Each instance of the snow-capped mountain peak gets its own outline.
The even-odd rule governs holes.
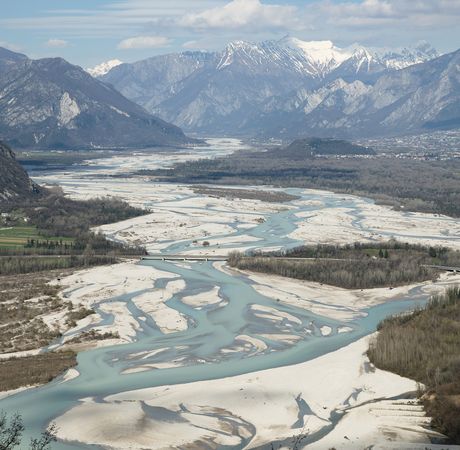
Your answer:
[[[334,45],[332,41],[328,40],[320,41],[303,41],[299,39],[291,37],[285,37],[277,43],[282,47],[296,51],[301,53],[310,66],[317,72],[317,75],[323,76],[338,66],[343,62],[351,57],[353,53],[346,49],[342,49]]]
[[[339,63],[350,57],[351,55],[349,51],[336,47],[331,40],[317,41],[305,41],[295,38],[289,37],[281,40],[279,44],[302,50],[305,55],[310,59],[320,64],[326,65],[333,61]]]
[[[95,67],[86,69],[87,72],[94,77],[100,77],[106,74],[113,68],[121,64],[123,64],[123,62],[117,59],[114,59],[107,61],[95,66]]]
[[[381,64],[379,58],[364,47],[357,47],[354,51],[352,55],[349,59],[349,64],[351,64],[356,74],[363,71],[367,72],[371,72],[373,67]]]
[[[257,44],[251,43],[244,41],[234,41],[228,44],[223,52],[217,67],[219,71],[237,62],[249,66],[259,66],[265,64],[283,67],[288,67],[308,75],[321,78],[352,56],[353,52],[347,49],[342,49],[337,47],[330,41],[303,41],[299,39],[291,37],[286,37],[278,41],[267,41]]]

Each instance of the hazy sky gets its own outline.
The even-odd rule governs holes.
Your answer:
[[[329,39],[341,47],[357,42],[376,47],[397,47],[414,45],[418,40],[427,40],[443,53],[460,48],[460,0],[164,0],[0,0],[0,46],[23,52],[31,57],[62,56],[74,63],[87,67],[116,57],[124,61],[133,61],[157,54],[190,49],[221,49],[228,41],[240,39],[254,41],[280,38],[287,34],[307,40]]]

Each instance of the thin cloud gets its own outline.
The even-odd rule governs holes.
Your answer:
[[[344,27],[375,26],[379,25],[389,27],[406,25],[416,27],[423,26],[428,27],[445,24],[450,25],[460,18],[460,0],[363,0],[355,3],[349,0],[336,3],[329,0],[317,3],[320,16],[326,18],[329,23]]]
[[[68,41],[60,39],[50,39],[44,44],[48,47],[53,48],[63,48],[68,47],[69,43]]]
[[[161,36],[138,36],[122,40],[118,45],[118,49],[148,49],[161,48],[168,47],[172,42],[169,38]]]

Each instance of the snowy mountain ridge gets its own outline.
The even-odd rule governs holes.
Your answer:
[[[101,63],[92,68],[87,68],[85,69],[91,76],[96,77],[100,77],[108,73],[111,69],[120,65],[124,63],[121,60],[117,59],[113,59]]]
[[[411,65],[427,61],[440,55],[427,43],[423,42],[412,49],[408,48],[393,49],[385,48],[368,48],[356,43],[342,49],[329,40],[317,41],[304,41],[294,37],[287,36],[279,40],[272,40],[256,43],[240,40],[232,41],[220,52],[208,52],[209,57],[216,55],[215,68],[220,71],[234,64],[250,67],[262,66],[283,67],[317,78],[323,78],[346,62],[354,61],[358,73],[365,65],[395,70],[404,68]],[[120,60],[114,59],[102,63],[86,71],[95,77],[103,77],[116,67],[122,64]]]

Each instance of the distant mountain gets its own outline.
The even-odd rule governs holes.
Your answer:
[[[30,179],[26,172],[16,160],[14,153],[6,144],[0,142],[0,204],[19,198],[26,198],[39,193],[41,189],[34,183]]]
[[[381,74],[372,85],[358,81],[347,82],[339,79],[317,89],[298,91],[285,104],[285,110],[281,113],[274,108],[254,121],[254,126],[259,129],[262,135],[266,134],[289,137],[309,134],[346,137],[416,133],[432,129],[460,127],[460,50],[423,63],[411,66],[404,69]]]
[[[423,41],[418,43],[414,49],[400,48],[402,49],[374,49],[375,54],[381,59],[388,68],[397,70],[405,68],[415,64],[419,64],[430,60],[440,56],[438,53],[429,43]]]
[[[113,59],[99,64],[92,68],[87,68],[86,70],[91,76],[96,77],[100,77],[106,74],[113,68],[123,63],[123,62],[117,59]]]
[[[347,85],[346,99],[372,87],[380,77],[410,66],[428,61],[438,56],[436,51],[424,42],[413,49],[369,49],[356,44],[346,48],[339,48],[330,41],[317,41],[307,42],[291,37],[286,37],[278,41],[267,41],[257,44],[240,41],[231,42],[222,52],[188,52],[158,56],[134,63],[120,65],[110,70],[102,79],[114,85],[121,93],[153,113],[187,130],[203,134],[253,135],[264,129],[264,135],[271,135],[269,131],[274,126],[282,136],[285,118],[291,118],[293,112],[301,113],[300,109],[315,110],[328,95],[339,90],[341,85]],[[336,116],[324,119],[340,120],[340,110]],[[294,135],[302,133],[300,127]]]
[[[181,82],[191,77],[197,77],[209,67],[218,64],[218,57],[216,53],[196,52],[183,52],[185,53],[163,55],[130,64],[122,64],[110,70],[106,76],[100,78],[113,85],[124,95],[152,112],[156,110],[157,104],[169,99],[174,96],[181,87]]]
[[[93,78],[80,67],[72,65],[60,58],[51,58],[35,60],[2,49],[0,53],[0,138],[19,148],[59,148],[64,149],[87,148],[113,148],[181,145],[190,142],[180,129],[150,114],[140,106],[125,98],[111,86]]]

